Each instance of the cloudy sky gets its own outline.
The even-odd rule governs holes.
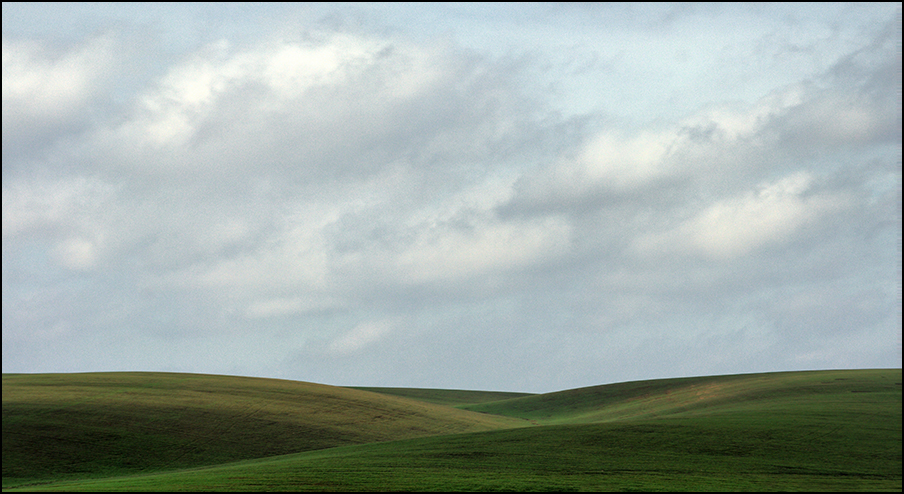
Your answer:
[[[409,386],[544,392],[627,380],[767,371],[901,366],[902,117],[900,4],[619,5],[497,4],[16,4],[2,3],[2,371],[9,372],[153,370],[275,377],[340,385]]]

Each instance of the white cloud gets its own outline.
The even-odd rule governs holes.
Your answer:
[[[82,177],[76,177],[68,179],[52,180],[44,179],[3,181],[3,238],[24,234],[32,235],[86,229],[97,225],[100,214],[115,199],[116,187],[99,180]]]
[[[756,191],[749,191],[740,195],[713,203],[672,230],[662,233],[647,234],[636,240],[634,246],[637,251],[648,254],[663,254],[678,251],[693,252],[717,259],[729,259],[745,255],[764,246],[786,243],[807,223],[818,221],[821,216],[844,207],[846,202],[843,198],[824,194],[805,195],[814,180],[808,172],[798,172],[771,183],[764,184]]]
[[[329,271],[328,259],[325,247],[316,232],[304,231],[303,226],[286,232],[284,237],[274,244],[261,246],[260,250],[244,255],[219,261],[208,267],[203,265],[190,267],[187,274],[187,283],[216,290],[228,290],[238,292],[249,290],[253,293],[260,292],[280,291],[294,287],[301,289],[317,289],[325,285]]]
[[[444,225],[422,230],[421,234],[412,246],[400,253],[396,261],[401,275],[398,279],[403,283],[426,283],[479,277],[497,272],[550,262],[567,253],[571,242],[571,227],[563,217],[549,217],[537,220],[503,223],[496,222],[482,223],[469,228],[457,228]]]
[[[4,137],[26,133],[37,127],[45,129],[70,123],[85,121],[88,105],[100,89],[100,83],[110,75],[114,58],[114,40],[108,36],[96,36],[79,45],[58,53],[38,41],[8,40],[5,36],[2,43],[3,75],[2,81],[3,131]]]
[[[396,328],[397,323],[391,320],[380,320],[376,321],[366,321],[359,324],[338,338],[332,341],[329,346],[329,351],[338,354],[347,354],[357,352],[365,347],[374,343],[385,337]]]
[[[98,247],[95,242],[82,238],[70,238],[60,243],[55,250],[55,256],[58,262],[64,267],[75,270],[86,270],[94,267],[98,256]]]
[[[315,31],[301,36],[269,39],[246,47],[234,47],[224,40],[211,44],[167,71],[153,87],[143,93],[132,119],[112,130],[112,139],[129,145],[124,151],[133,151],[137,142],[151,150],[189,148],[211,140],[211,148],[221,147],[231,163],[192,163],[193,166],[230,169],[251,167],[255,152],[265,155],[275,154],[268,146],[285,147],[287,135],[293,135],[301,148],[294,152],[300,160],[330,153],[340,144],[351,149],[366,146],[390,129],[376,124],[405,108],[406,102],[421,97],[427,88],[449,83],[441,78],[456,67],[447,57],[409,44],[356,35]],[[208,129],[216,129],[217,134],[212,136]],[[324,150],[309,149],[320,145]]]
[[[346,78],[374,64],[375,53],[380,49],[380,44],[363,39],[339,34],[315,41],[290,41],[268,42],[249,49],[233,51],[227,41],[221,40],[209,46],[182,64],[171,69],[160,81],[156,90],[142,97],[143,116],[136,123],[139,135],[143,135],[154,145],[178,146],[187,142],[216,109],[220,99],[253,84],[259,84],[269,92],[266,99],[255,104],[249,100],[246,111],[283,112],[286,105],[303,96],[306,91],[315,86],[327,86],[344,82]]]
[[[573,163],[569,163],[564,166],[577,168],[576,180],[584,180],[590,184],[601,184],[603,188],[622,189],[642,186],[668,173],[668,163],[664,160],[675,138],[672,132],[643,132],[630,137],[617,136],[609,132],[602,132],[587,144]]]
[[[728,102],[717,104],[699,111],[679,123],[679,127],[684,131],[693,130],[706,133],[708,138],[712,140],[711,144],[731,142],[755,136],[772,120],[803,102],[813,90],[812,85],[798,83],[772,90],[753,104],[749,105]]]

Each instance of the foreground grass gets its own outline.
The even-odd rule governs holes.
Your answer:
[[[736,424],[724,424],[717,420],[706,424],[655,423],[562,425],[444,436],[339,448],[199,469],[151,475],[35,486],[35,490],[171,490],[196,491],[247,490],[286,491],[410,490],[421,491],[512,490],[522,491],[631,490],[807,490],[816,491],[859,490],[901,490],[900,438],[866,446],[838,451],[838,442],[848,443],[848,439],[828,430],[822,437],[796,431],[788,422],[779,427],[738,428]],[[838,453],[826,455],[826,449]]]
[[[485,403],[467,408],[490,408],[497,412],[546,425],[434,436],[338,447],[198,468],[181,468],[177,463],[158,473],[74,480],[52,474],[18,487],[37,490],[171,490],[194,491],[228,490],[309,491],[385,490],[534,490],[557,491],[585,490],[901,490],[901,369],[762,374],[625,383]],[[428,398],[460,402],[463,395],[444,397],[441,390],[432,390]],[[7,385],[4,379],[4,429],[7,425]],[[8,454],[4,430],[4,481],[5,487]],[[380,395],[363,393],[369,404]],[[244,442],[263,441],[244,435]],[[360,420],[352,429],[368,426]],[[348,421],[359,412],[344,415]],[[483,414],[488,420],[499,416]]]

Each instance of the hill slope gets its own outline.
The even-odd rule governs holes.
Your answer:
[[[493,402],[535,395],[531,393],[461,390],[418,388],[378,387],[353,387],[350,389],[356,389],[409,398],[424,402],[451,406],[460,408],[467,405],[473,405],[482,403]]]
[[[821,405],[834,404],[837,408],[843,405],[855,405],[880,394],[901,395],[901,370],[877,369],[858,370],[804,371],[678,378],[629,382],[581,388],[494,402],[464,406],[463,409],[526,419],[543,424],[592,423],[670,417],[685,417],[742,412],[748,410],[758,413],[770,411],[774,414],[782,412],[795,413],[803,408],[818,410]]]
[[[497,429],[524,425],[522,420],[476,413],[376,393],[304,382],[225,376],[165,373],[87,373],[75,374],[3,375],[2,469],[4,486],[35,479],[111,475],[204,465],[348,445],[432,435]]]
[[[37,490],[284,490],[307,491],[342,490],[813,490],[901,490],[901,369],[877,370],[796,372],[663,380],[605,385],[468,406],[520,418],[494,424],[500,417],[487,414],[452,414],[465,411],[360,391],[301,383],[208,376],[174,375],[170,377],[204,381],[213,377],[230,380],[225,403],[240,401],[238,397],[255,402],[262,395],[296,394],[300,388],[319,393],[327,407],[314,406],[333,432],[353,433],[358,429],[380,437],[404,430],[372,428],[375,404],[384,399],[403,408],[422,405],[446,418],[468,419],[456,427],[501,428],[331,448],[197,468],[177,460],[151,474],[118,476],[129,472],[107,472],[108,477],[73,481],[49,472]],[[273,430],[261,429],[235,438],[241,446],[279,439]],[[7,379],[4,375],[4,483],[7,487],[7,459],[19,455],[22,444],[7,453]],[[122,424],[117,430],[95,422],[95,433],[115,430],[141,437],[142,427],[134,431]],[[226,439],[248,422],[239,416],[233,426],[218,430]],[[47,423],[40,414],[53,413],[52,398],[42,406],[32,426]],[[417,427],[421,420],[443,422],[431,413],[421,412],[407,425]],[[453,400],[441,390],[432,390],[427,398]],[[69,407],[77,405],[81,391],[68,398]],[[104,385],[107,393],[116,394],[124,387]],[[545,425],[521,428],[526,419]],[[182,396],[172,384],[165,395]],[[35,386],[27,387],[31,395],[40,395]],[[468,422],[480,418],[489,422]]]

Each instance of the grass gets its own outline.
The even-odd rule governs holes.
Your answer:
[[[416,388],[368,387],[353,387],[352,389],[362,390],[414,399],[425,402],[462,408],[466,406],[530,396],[535,396],[531,393],[502,392],[492,391],[455,390]]]
[[[3,375],[3,487],[47,479],[98,477],[198,466],[312,450],[422,436],[497,429],[522,425],[522,420],[476,413],[385,395],[344,388],[284,380],[169,373],[90,373],[76,374]]]
[[[251,399],[258,384],[274,393],[281,389],[300,396],[281,402],[333,400],[332,407],[347,399],[358,400],[357,408],[342,404],[342,421],[358,432],[360,444],[342,445],[280,456],[246,456],[244,461],[156,464],[137,475],[124,469],[77,480],[54,472],[28,473],[29,465],[18,465],[26,475],[7,485],[7,460],[21,454],[20,445],[8,448],[7,375],[4,379],[3,446],[4,488],[16,486],[38,490],[293,490],[305,491],[390,490],[562,490],[901,490],[901,374],[899,370],[827,371],[718,376],[616,384],[474,404],[475,398],[459,391],[419,390],[427,399],[461,405],[471,412],[384,394],[300,383],[219,376],[163,375],[131,375],[119,380],[113,374],[94,375],[107,380],[99,394],[120,392],[125,383],[143,376],[152,389],[181,390],[172,383],[161,386],[161,376],[241,389]],[[433,431],[392,441],[371,442],[362,437],[373,424],[372,406],[388,407],[385,403],[432,406],[430,420],[455,419],[462,430]],[[44,396],[43,408],[76,406],[86,400],[85,390],[55,399]],[[273,432],[255,429],[235,441],[254,445]],[[242,392],[222,393],[220,406],[226,406]],[[65,388],[67,379],[85,375],[58,375],[56,385]],[[24,395],[42,396],[35,385],[27,384]],[[477,417],[506,422],[460,422]],[[396,433],[378,426],[380,438]],[[132,431],[123,424],[117,429],[127,437]],[[220,435],[228,438],[244,421]],[[334,413],[331,408],[321,408],[319,413]]]
[[[837,415],[849,406],[856,408],[869,397],[879,396],[883,399],[901,396],[900,381],[900,370],[855,370],[763,373],[638,381],[582,388],[461,407],[468,410],[527,419],[542,424],[590,423],[676,416],[687,417],[733,412],[751,409],[771,419],[773,415],[764,412],[784,410],[794,413],[811,409],[818,410],[830,405],[834,407],[833,414]]]

